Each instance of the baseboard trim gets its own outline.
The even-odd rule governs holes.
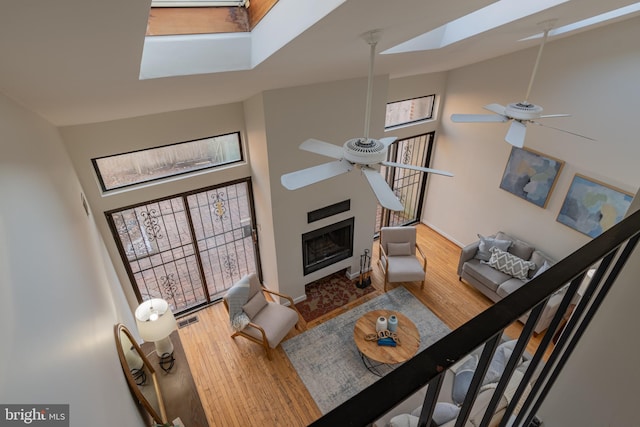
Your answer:
[[[293,298],[294,304],[296,304],[302,301],[305,301],[307,298],[306,294],[301,296]]]
[[[432,229],[458,246],[462,248],[466,246],[466,245],[461,242],[460,242],[447,233],[441,230],[441,229],[430,223],[422,221],[422,223]]]

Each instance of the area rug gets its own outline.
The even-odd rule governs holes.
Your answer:
[[[346,275],[345,269],[331,275],[313,282],[305,286],[306,300],[297,303],[296,306],[303,317],[308,322],[315,319],[374,291],[374,287],[370,285],[363,289],[357,287],[358,280],[350,280]]]
[[[354,325],[357,320],[368,311],[379,309],[388,309],[402,313],[413,321],[420,332],[421,341],[419,352],[449,333],[450,329],[404,287],[398,287],[382,295],[362,304],[347,312],[313,328],[282,343],[283,348],[306,387],[323,414],[333,409],[376,381],[379,377],[368,371],[363,363],[353,338]]]

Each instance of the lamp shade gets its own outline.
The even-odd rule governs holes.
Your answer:
[[[136,321],[139,333],[142,339],[148,342],[154,342],[159,341],[169,336],[177,327],[176,319],[171,311],[167,302],[162,299],[150,299],[139,305],[135,312]]]

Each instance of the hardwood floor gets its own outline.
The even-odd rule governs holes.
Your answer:
[[[231,330],[228,324],[228,316],[222,304],[215,304],[198,312],[199,321],[179,330],[180,335],[205,412],[210,426],[306,426],[322,415],[280,346],[272,352],[273,360],[268,360],[262,347],[242,338],[230,339]],[[461,248],[421,223],[418,227],[418,240],[428,259],[427,274],[424,290],[420,291],[420,283],[390,284],[389,289],[403,285],[453,330],[458,327],[491,305],[491,301],[472,287],[458,280],[456,269]],[[377,290],[353,303],[303,325],[303,330],[313,327],[383,293],[382,275],[377,265],[378,245],[375,241],[372,257],[372,284]],[[517,337],[523,327],[519,322],[507,328],[507,335]],[[534,352],[542,337],[542,335],[531,338],[527,351]],[[288,336],[293,336],[301,332],[294,330]]]

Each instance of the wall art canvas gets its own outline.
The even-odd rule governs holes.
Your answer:
[[[626,213],[632,201],[632,195],[614,187],[588,178],[576,173],[570,186],[558,216],[557,221],[593,238],[597,237],[603,232],[620,221]]]
[[[540,207],[545,208],[558,177],[564,165],[564,161],[544,155],[540,153],[524,148],[512,147],[511,152],[500,185],[501,188]]]

